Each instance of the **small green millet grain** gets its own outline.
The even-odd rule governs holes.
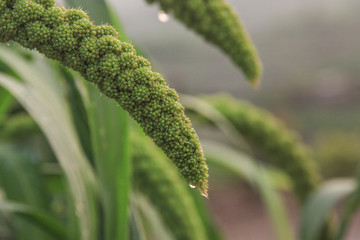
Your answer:
[[[165,81],[161,75],[152,71],[150,64],[146,59],[137,55],[132,45],[118,40],[118,34],[113,27],[107,25],[101,26],[94,26],[86,14],[81,10],[67,9],[55,6],[54,0],[0,0],[0,42],[14,41],[29,49],[36,49],[49,58],[57,60],[64,65],[77,71],[88,81],[96,85],[104,95],[115,100],[139,123],[142,128],[166,154],[175,164],[188,183],[197,187],[203,195],[207,195],[207,188],[208,170],[198,137],[184,113],[184,108],[180,103],[177,93],[166,85]]]

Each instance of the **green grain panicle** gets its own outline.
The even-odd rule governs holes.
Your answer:
[[[317,186],[320,179],[317,167],[308,150],[301,142],[296,134],[288,129],[279,121],[269,113],[247,102],[238,100],[228,95],[216,95],[214,96],[204,96],[204,99],[212,105],[230,121],[244,138],[248,142],[263,154],[264,158],[286,172],[293,180],[294,186],[294,190],[299,200],[303,202]]]
[[[208,170],[198,137],[184,113],[184,108],[180,103],[177,93],[166,85],[164,78],[159,74],[152,71],[149,61],[137,55],[134,48],[130,43],[121,42],[118,38],[118,34],[113,27],[107,25],[101,26],[94,26],[86,14],[81,10],[54,7],[54,0],[0,0],[0,42],[14,41],[27,48],[37,50],[49,58],[57,60],[64,65],[77,71],[88,81],[96,85],[104,95],[115,100],[139,123],[142,128],[166,154],[172,160],[189,183],[195,186],[205,195],[207,194],[207,186]]]
[[[190,194],[186,183],[181,178],[176,169],[166,157],[154,146],[148,141],[142,137],[138,136],[134,136],[132,143],[135,150],[133,152],[133,174],[134,188],[145,195],[159,213],[165,225],[173,234],[175,240],[206,240],[205,232],[194,202]]]
[[[229,4],[226,3],[225,0],[183,0],[179,1],[175,0],[147,0],[148,3],[158,2],[163,10],[167,12],[172,12],[174,16],[188,27],[204,37],[208,41],[220,47],[225,53],[229,55],[234,63],[243,70],[244,74],[253,85],[257,85],[262,73],[262,67],[257,52],[240,20]]]

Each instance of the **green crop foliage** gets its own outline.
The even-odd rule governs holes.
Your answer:
[[[19,114],[14,116],[13,116],[6,121],[2,124],[0,124],[0,139],[7,140],[15,140],[20,138],[24,136],[28,136],[34,134],[38,132],[38,128],[35,121],[32,118],[25,114]]]
[[[357,134],[352,132],[351,133],[341,132],[325,132],[316,136],[315,145],[316,152],[316,156],[318,160],[321,167],[321,171],[325,179],[326,178],[354,176],[356,176],[357,168],[359,164],[360,154],[360,142],[359,138]],[[341,165],[338,163],[341,162]]]
[[[104,0],[65,0],[64,4],[81,9],[69,9],[55,6],[55,0],[0,0],[0,43],[8,43],[0,48],[0,220],[0,238],[23,239],[144,240],[155,238],[181,240],[221,240],[225,238],[213,223],[198,192],[190,187],[197,187],[203,195],[207,196],[208,169],[200,142],[186,115],[175,90],[169,88],[161,75],[153,71],[149,61],[142,57],[128,41],[115,14]],[[214,165],[253,186],[261,198],[277,239],[286,240],[296,239],[279,191],[287,191],[291,179],[294,191],[301,204],[298,238],[302,240],[342,240],[360,204],[360,172],[356,179],[333,179],[322,184],[313,156],[297,135],[269,113],[247,102],[225,95],[203,96],[203,100],[184,96],[183,103],[195,113],[198,120],[213,124],[231,141],[231,147],[217,141],[203,141],[209,159]],[[237,15],[224,0],[145,0],[149,3],[157,3],[163,11],[170,14],[209,42],[220,48],[240,68],[251,83],[257,85],[263,71],[256,50]],[[357,134],[335,135],[333,140],[327,135],[319,139],[317,159],[337,171],[346,160],[354,166],[342,171],[346,177],[355,169],[357,158]],[[108,22],[116,26],[117,31],[109,25],[96,26],[95,23]],[[141,129],[152,139],[154,144],[141,133]],[[35,51],[54,61],[50,63]],[[139,125],[130,121],[126,111]],[[18,44],[32,51],[20,48]]]
[[[152,71],[150,64],[147,60],[137,55],[132,45],[118,40],[118,34],[113,27],[107,25],[101,26],[94,26],[82,10],[68,9],[53,6],[55,1],[49,0],[38,1],[26,0],[0,0],[0,42],[14,41],[29,49],[36,49],[49,58],[57,60],[66,66],[80,72],[86,80],[96,85],[104,95],[117,101],[140,125],[143,129],[177,166],[180,172],[190,184],[196,186],[203,195],[207,195],[207,186],[208,170],[202,150],[197,135],[191,126],[190,121],[184,114],[184,109],[180,103],[176,92],[167,86],[163,77],[159,74]]]
[[[151,202],[159,212],[165,225],[169,228],[177,240],[206,240],[205,230],[202,224],[194,202],[189,192],[185,182],[180,177],[171,162],[148,141],[139,135],[133,137],[133,176],[135,187],[138,191],[142,192]]]
[[[234,63],[241,68],[247,78],[253,85],[257,85],[262,73],[262,67],[257,52],[237,15],[227,3],[223,0],[183,0],[179,1],[175,0],[146,0],[150,3],[158,2],[163,10],[166,12],[172,12],[176,18],[183,22],[187,27],[202,35],[205,39],[221,48],[225,53],[229,55]]]
[[[299,139],[295,133],[289,130],[279,121],[269,113],[245,101],[240,101],[228,95],[216,95],[214,96],[206,96],[203,98],[212,105],[229,120],[246,140],[257,149],[264,154],[264,158],[273,164],[282,169],[293,179],[295,192],[300,201],[304,202],[309,195],[317,186],[320,180],[317,168],[306,147],[302,145]]]

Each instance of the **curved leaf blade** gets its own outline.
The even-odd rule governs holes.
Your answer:
[[[0,201],[0,211],[6,212],[20,216],[25,219],[29,220],[31,223],[36,225],[46,232],[48,233],[56,239],[64,239],[64,240],[68,239],[67,232],[65,228],[55,219],[42,210],[32,207],[28,205],[19,203],[11,202]]]
[[[326,223],[328,214],[331,212],[337,203],[352,192],[353,192],[356,186],[354,179],[335,179],[327,182],[309,198],[304,207],[300,223],[300,229],[299,234],[301,240],[316,240],[320,235],[323,228]]]
[[[77,211],[77,216],[79,220],[82,239],[87,240],[96,239],[97,233],[97,224],[98,218],[96,208],[96,199],[95,194],[97,190],[96,179],[93,171],[87,160],[81,147],[69,113],[68,107],[60,85],[51,67],[38,55],[34,54],[34,61],[30,62],[26,61],[9,50],[3,47],[0,52],[0,58],[18,73],[22,78],[22,82],[5,74],[0,74],[0,84],[12,93],[35,120],[46,136],[65,173],[73,194]],[[20,68],[15,66],[25,66]]]
[[[104,206],[105,228],[105,240],[128,239],[128,222],[130,182],[131,174],[130,168],[131,162],[130,156],[129,129],[129,116],[125,111],[118,107],[118,104],[113,100],[100,95],[99,91],[92,85],[87,82],[84,82],[86,94],[83,94],[83,100],[86,105],[94,154],[95,165],[98,172],[100,181]],[[80,6],[88,11],[92,19],[98,24],[111,23],[116,26],[117,30],[122,30],[120,24],[113,13],[104,0],[65,0],[70,7],[75,7]]]
[[[356,188],[349,198],[348,201],[346,201],[343,212],[340,225],[336,234],[335,240],[341,240],[349,227],[351,221],[357,210],[360,206],[360,171],[357,177],[357,186]]]
[[[257,189],[258,192],[266,208],[273,225],[278,239],[281,240],[289,240],[294,239],[289,220],[281,198],[276,190],[274,183],[270,178],[269,169],[262,166],[257,163],[249,157],[222,144],[208,141],[202,141],[206,155],[208,160],[235,173],[240,176]]]
[[[210,120],[226,135],[231,142],[237,146],[245,146],[247,151],[250,149],[243,137],[238,132],[234,125],[222,114],[210,104],[203,100],[199,98],[184,94],[180,95],[181,102],[185,107],[186,109],[190,109],[196,112]]]

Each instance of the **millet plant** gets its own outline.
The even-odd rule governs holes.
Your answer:
[[[176,91],[168,87],[162,75],[154,71],[149,61],[142,56],[142,51],[128,40],[116,15],[104,0],[65,1],[68,7],[57,6],[54,0],[0,0],[0,67],[0,171],[0,239],[53,239],[112,240],[134,239],[219,240],[225,238],[211,219],[206,206],[208,194],[208,168],[205,157],[212,163],[238,175],[258,192],[268,212],[278,239],[287,240],[295,239],[278,190],[293,190],[303,212],[299,235],[302,240],[329,239],[341,239],[359,202],[359,185],[353,180],[322,184],[318,169],[310,151],[295,134],[269,113],[245,101],[222,95],[184,98],[184,104],[197,124],[219,128],[233,144],[229,147],[221,143],[204,140],[204,150]],[[171,15],[229,56],[253,86],[259,83],[262,69],[256,50],[237,15],[226,0],[148,0],[149,3],[158,3],[160,9]],[[340,222],[332,221],[331,210],[340,199],[348,195]],[[327,206],[318,210],[319,203]],[[330,192],[332,199],[326,198]]]

